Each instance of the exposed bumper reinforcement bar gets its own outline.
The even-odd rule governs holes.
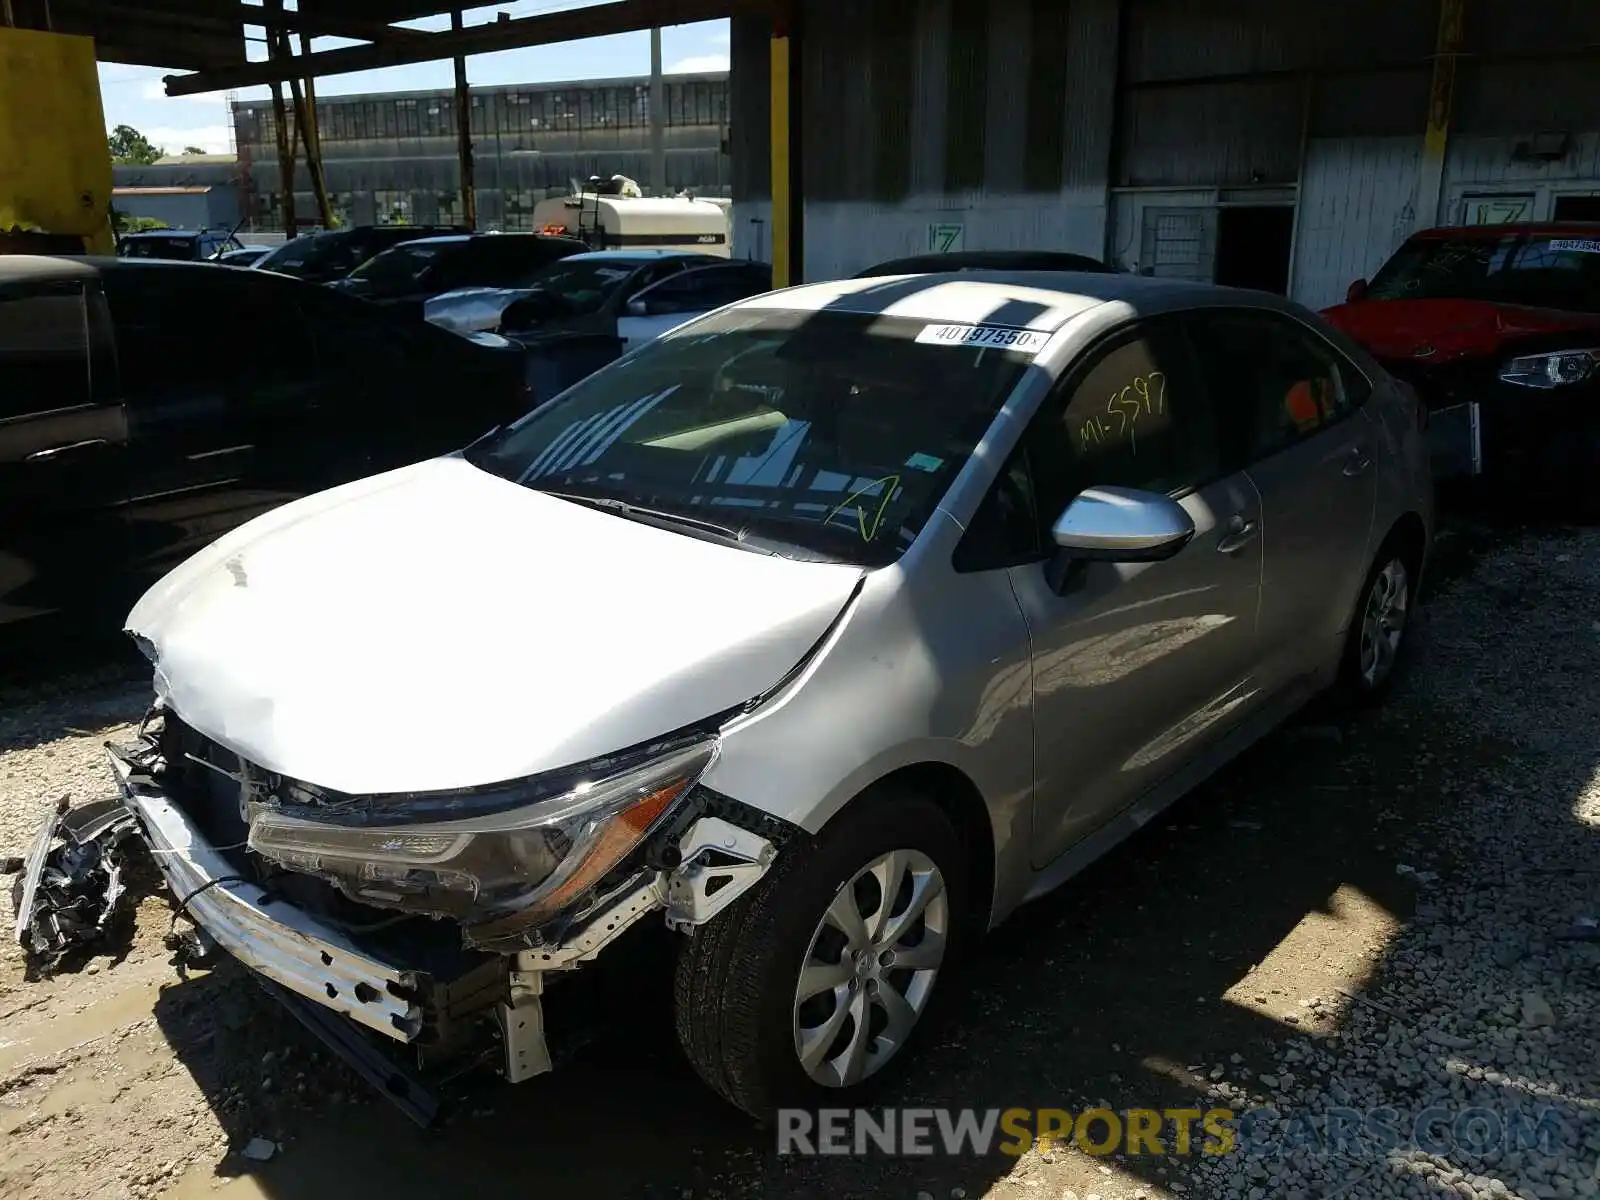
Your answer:
[[[252,882],[241,879],[179,809],[151,783],[139,766],[108,746],[112,767],[127,805],[138,816],[154,858],[183,912],[210,938],[239,961],[289,991],[402,1043],[414,1042],[423,1026],[418,975],[385,963],[356,948],[345,936]]]

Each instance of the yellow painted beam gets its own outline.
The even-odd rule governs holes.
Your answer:
[[[113,246],[110,222],[112,174],[92,38],[0,27],[0,232],[16,230],[81,236],[89,253],[111,253]]]
[[[786,36],[775,36],[770,39],[770,65],[771,223],[773,283],[774,288],[786,287],[797,281],[796,264],[791,263],[791,203],[790,144],[791,120],[790,39]]]
[[[1457,59],[1462,43],[1465,0],[1440,0],[1440,12],[1419,180],[1417,211],[1418,228],[1428,228],[1438,223],[1453,98]]]

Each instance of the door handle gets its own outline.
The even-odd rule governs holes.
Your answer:
[[[1356,477],[1364,474],[1372,467],[1372,459],[1367,453],[1364,447],[1356,446],[1350,451],[1343,469],[1343,474],[1348,477]]]
[[[93,438],[76,442],[59,445],[38,450],[26,455],[24,461],[31,462],[47,462],[73,452],[107,444],[105,438]]]
[[[1236,515],[1228,521],[1228,532],[1218,542],[1216,546],[1217,551],[1224,554],[1233,554],[1255,539],[1259,531],[1258,523],[1252,519],[1247,519],[1240,515]]]

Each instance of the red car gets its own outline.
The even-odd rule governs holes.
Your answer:
[[[1365,346],[1392,374],[1412,385],[1434,417],[1437,474],[1472,473],[1509,483],[1570,483],[1600,468],[1600,222],[1558,222],[1430,229],[1410,237],[1370,280],[1351,283],[1346,303],[1325,310],[1322,316]]]

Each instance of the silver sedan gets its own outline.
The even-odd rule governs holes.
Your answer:
[[[462,452],[301,500],[231,533],[152,588],[127,623],[155,664],[159,716],[117,765],[129,801],[201,929],[257,971],[402,1043],[443,1026],[436,950],[441,920],[472,953],[473,983],[446,1015],[465,1043],[474,1018],[498,1024],[509,1079],[549,1069],[540,999],[646,919],[679,932],[676,1021],[688,1056],[710,1085],[749,1112],[847,1102],[908,1056],[970,940],[1080,870],[1324,690],[1373,701],[1394,678],[1432,538],[1432,487],[1417,405],[1363,351],[1298,306],[1265,295],[1110,274],[971,273],[819,283],[751,298],[674,329]],[[298,875],[296,891],[258,886],[274,873]],[[249,848],[215,849],[207,828]]]

